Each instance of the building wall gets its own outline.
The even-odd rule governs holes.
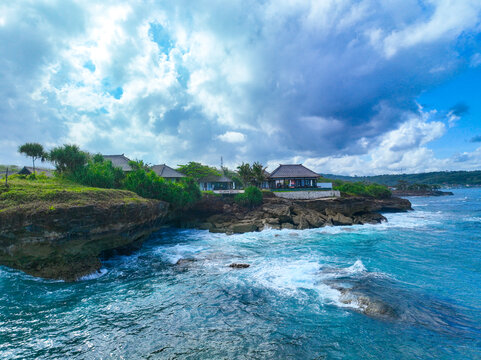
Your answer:
[[[288,199],[297,200],[304,200],[324,198],[331,197],[340,197],[340,192],[336,190],[332,190],[330,191],[294,191],[278,192],[274,191],[275,196]]]

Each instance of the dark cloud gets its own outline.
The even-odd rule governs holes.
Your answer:
[[[449,111],[449,112],[454,115],[460,117],[468,113],[469,113],[469,107],[466,103],[462,102],[460,102],[451,107]]]
[[[216,164],[222,154],[227,162],[279,159],[300,156],[315,158],[332,155],[362,154],[377,144],[381,136],[420,112],[415,98],[423,91],[447,79],[462,66],[456,37],[426,34],[426,40],[418,43],[419,34],[410,35],[410,29],[435,17],[436,6],[425,8],[416,0],[397,1],[385,3],[368,1],[337,2],[229,1],[179,1],[125,6],[125,14],[113,23],[113,35],[101,50],[107,53],[96,58],[95,48],[101,40],[91,35],[93,28],[101,35],[109,30],[95,28],[115,16],[106,10],[64,1],[40,6],[24,3],[27,10],[24,17],[21,5],[12,6],[13,18],[0,28],[0,93],[1,131],[17,142],[36,140],[53,143],[66,139],[78,139],[92,151],[130,153],[145,157],[148,162],[183,162],[194,159]],[[246,141],[230,142],[220,135],[233,131],[243,134]],[[102,76],[98,83],[83,84],[79,71],[85,71],[91,76]],[[459,117],[470,109],[461,102],[450,110]],[[451,30],[450,34],[473,32],[467,20],[464,28]],[[398,145],[397,150],[420,145],[420,139]],[[463,53],[474,53],[478,44],[463,46]],[[75,56],[85,56],[79,63],[80,70],[75,67]],[[86,49],[81,55],[71,49]],[[40,96],[31,97],[37,90]]]

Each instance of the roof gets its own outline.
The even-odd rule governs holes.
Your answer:
[[[274,179],[279,178],[318,178],[320,174],[318,174],[302,165],[303,164],[294,164],[282,165],[282,164],[270,174],[270,178]]]
[[[150,168],[159,176],[165,178],[180,178],[185,177],[185,175],[164,164],[160,164],[162,165],[155,165]]]
[[[199,182],[225,182],[225,183],[229,182],[233,182],[232,180],[224,175],[218,176],[214,175],[210,175],[203,178],[199,179]]]
[[[129,159],[122,154],[120,155],[103,155],[104,159],[109,160],[112,162],[113,166],[118,167],[119,167],[124,171],[131,171],[132,169],[128,163],[129,163],[130,159]]]
[[[44,174],[48,177],[53,177],[53,173],[54,169],[45,168],[41,168],[35,167],[35,171],[37,174],[46,173]],[[19,174],[25,175],[29,175],[33,173],[34,172],[33,167],[28,166],[24,166],[18,173]],[[9,173],[13,174],[13,172],[9,172]]]

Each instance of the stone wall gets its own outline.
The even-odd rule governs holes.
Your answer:
[[[273,192],[275,196],[287,199],[296,200],[308,200],[324,198],[335,197],[340,197],[340,192],[336,190],[331,190],[329,191],[295,191],[277,192]]]

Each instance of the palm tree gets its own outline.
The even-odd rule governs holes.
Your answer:
[[[256,186],[261,187],[262,183],[266,180],[265,172],[266,168],[259,162],[254,162],[252,166],[252,175],[254,182]]]
[[[239,176],[243,183],[244,187],[246,187],[252,183],[253,179],[253,175],[251,166],[247,163],[243,163],[237,167],[238,172]]]

